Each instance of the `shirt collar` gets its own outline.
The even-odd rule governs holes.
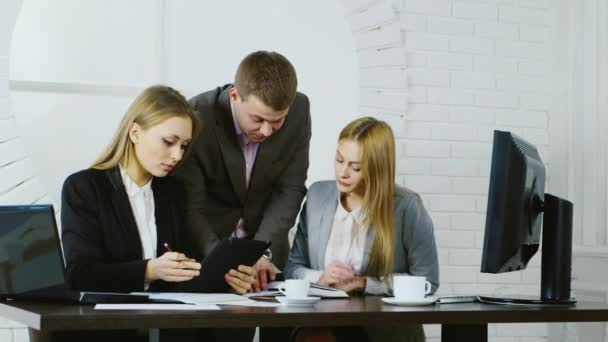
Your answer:
[[[251,141],[245,133],[240,126],[236,117],[236,113],[234,109],[233,103],[229,98],[229,102],[233,121],[233,123],[237,137],[240,140],[241,146],[256,146],[260,143],[255,143]]]
[[[242,135],[243,133],[243,132],[238,123],[234,109],[232,101],[229,101],[230,105],[233,122],[235,130],[237,135]]]
[[[236,133],[242,144],[246,145],[253,144],[247,136],[243,131],[238,123],[232,101],[230,101],[230,105],[233,122],[235,130]]]
[[[141,192],[145,195],[149,195],[152,191],[151,189],[152,177],[145,185],[141,187],[134,182],[123,167],[120,164],[120,170],[121,176],[127,195],[131,198],[135,196]]]
[[[360,207],[355,209],[350,212],[347,211],[343,206],[340,199],[338,201],[338,206],[336,211],[335,218],[336,218],[343,221],[345,220],[350,216],[358,223],[356,224],[362,225],[365,218],[365,216],[362,212]]]

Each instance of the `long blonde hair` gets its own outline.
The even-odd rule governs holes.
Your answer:
[[[166,120],[173,117],[179,117],[190,118],[192,125],[192,141],[188,146],[183,156],[182,161],[189,155],[194,141],[200,130],[200,122],[194,110],[189,104],[183,95],[174,89],[168,86],[156,85],[145,89],[132,103],[123,117],[111,141],[91,166],[91,168],[103,170],[114,168],[121,162],[129,161],[134,155],[134,149],[133,144],[129,138],[129,131],[133,124],[137,124],[144,130],[161,123]]]
[[[379,278],[387,276],[393,272],[394,260],[393,231],[393,225],[395,170],[395,145],[393,132],[389,125],[384,122],[371,117],[363,117],[348,124],[340,133],[339,142],[346,140],[351,140],[356,142],[360,145],[362,152],[361,168],[365,190],[361,211],[365,214],[365,223],[373,227],[374,239],[367,269],[368,274]]]

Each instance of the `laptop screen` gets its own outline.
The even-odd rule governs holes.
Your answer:
[[[26,205],[22,206],[0,206],[0,297],[54,297],[65,293],[64,267],[53,207],[49,205]]]

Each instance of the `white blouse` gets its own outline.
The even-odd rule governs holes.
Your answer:
[[[360,208],[347,212],[339,199],[334,218],[329,239],[327,244],[324,263],[324,268],[327,268],[333,261],[340,261],[352,267],[355,274],[360,274],[363,264],[363,258],[365,254],[365,247],[369,225],[363,225],[365,217]],[[371,294],[385,294],[389,293],[389,283],[388,279],[378,279],[367,276],[365,292]],[[323,270],[316,270],[308,269],[303,274],[303,278],[313,282],[318,282]]]
[[[134,182],[121,165],[120,170],[123,183],[131,205],[132,210],[138,230],[142,248],[142,254],[144,260],[156,258],[157,236],[157,231],[155,215],[155,206],[153,192],[151,188],[152,178],[148,183],[141,187]]]
[[[367,233],[368,225],[363,225],[364,217],[361,213],[361,207],[349,212],[345,209],[340,200],[339,202],[334,217],[331,233],[327,246],[324,265],[326,269],[334,261],[339,261],[351,266],[355,273],[359,274],[362,268],[362,264]]]

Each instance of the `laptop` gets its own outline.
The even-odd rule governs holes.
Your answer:
[[[138,294],[102,292],[79,292],[70,290],[65,278],[65,265],[55,217],[55,213],[52,205],[17,205],[13,206],[0,206],[0,299],[19,299],[61,301],[86,304],[103,303],[145,303],[149,302],[160,303],[182,303],[178,301],[172,301],[152,299],[145,295]]]

